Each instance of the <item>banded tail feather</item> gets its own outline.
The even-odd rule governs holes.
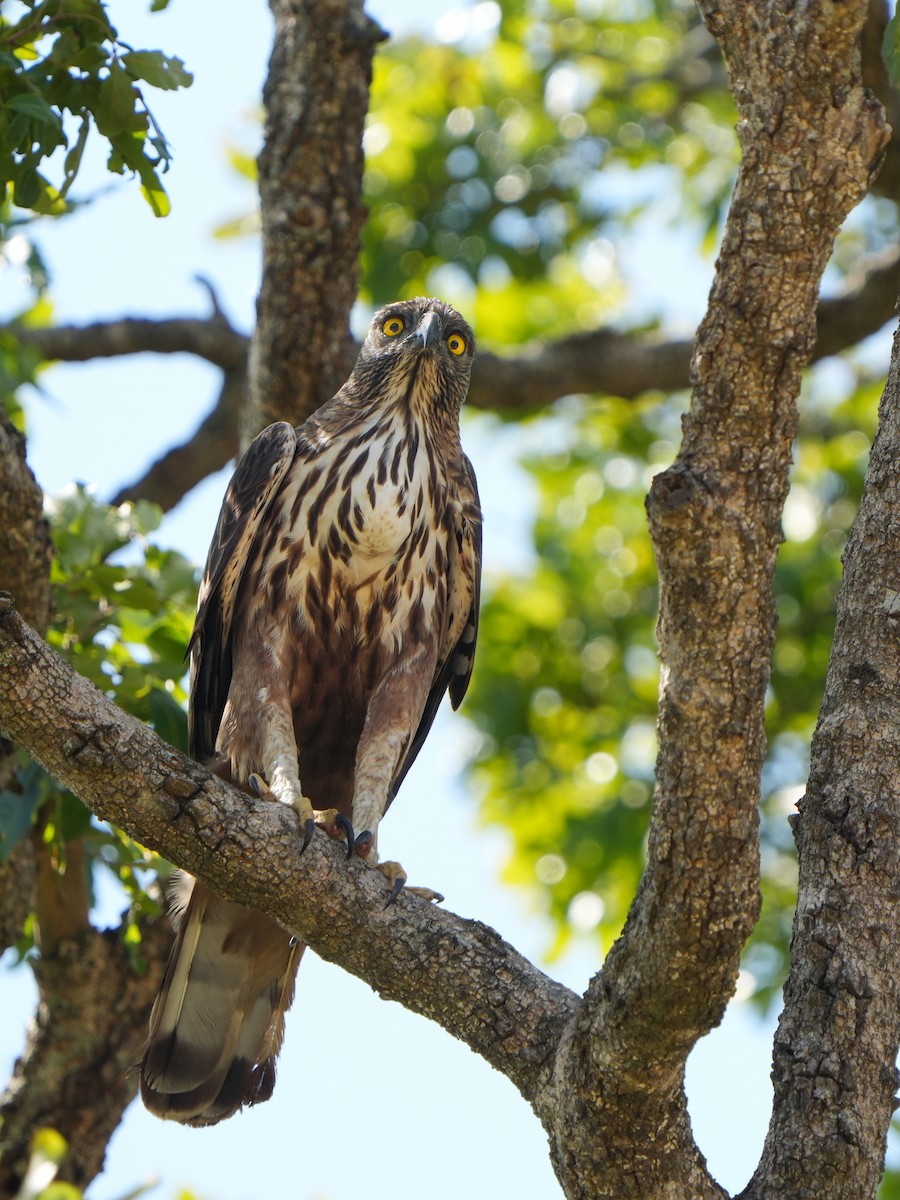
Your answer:
[[[149,1035],[141,1065],[141,1091],[144,1104],[154,1115],[196,1126],[214,1124],[240,1109],[269,1099],[275,1083],[275,1061],[283,1039],[285,1014],[293,998],[296,974],[304,948],[271,919],[251,909],[219,898],[206,885],[179,871],[175,882],[171,915],[178,931],[162,986],[152,1010]]]

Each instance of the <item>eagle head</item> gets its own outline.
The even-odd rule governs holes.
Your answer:
[[[356,392],[362,386],[369,395],[377,395],[382,399],[405,397],[407,403],[415,407],[421,402],[427,409],[458,410],[465,398],[476,347],[473,332],[462,316],[449,305],[435,298],[418,297],[385,305],[375,313],[351,378]]]

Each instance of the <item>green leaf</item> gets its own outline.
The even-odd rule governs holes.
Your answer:
[[[94,106],[94,115],[99,131],[107,138],[114,139],[136,128],[135,111],[137,96],[132,80],[124,69],[112,63],[108,76],[100,82],[97,100]],[[142,121],[138,117],[137,125]]]
[[[45,1189],[38,1196],[37,1200],[83,1200],[83,1192],[76,1186],[70,1183],[59,1181],[54,1181]]]
[[[74,841],[86,835],[91,828],[92,814],[80,800],[71,793],[66,791],[59,794],[57,813],[57,828],[60,838],[65,842]]]
[[[33,1134],[31,1146],[32,1155],[59,1166],[64,1159],[69,1146],[66,1140],[57,1130],[47,1127],[39,1127]]]
[[[34,93],[21,93],[4,100],[5,107],[13,111],[24,115],[31,119],[61,129],[61,118],[51,107],[41,95]]]
[[[66,210],[66,203],[64,198],[58,191],[42,174],[38,172],[39,193],[30,206],[36,212],[43,215],[58,215]]]
[[[28,834],[32,826],[34,814],[37,806],[37,799],[3,790],[0,794],[0,862],[5,863],[14,849]]]
[[[174,90],[192,85],[193,77],[184,67],[183,61],[175,57],[170,57],[159,51],[138,51],[125,54],[121,60],[124,68],[133,79],[141,79],[155,87],[165,90]]]
[[[13,203],[22,208],[32,208],[39,200],[43,192],[42,181],[38,171],[26,167],[14,181],[13,192]]]
[[[887,23],[882,44],[882,53],[890,79],[896,85],[900,84],[900,25],[896,12]]]
[[[155,731],[163,740],[181,750],[187,751],[187,734],[186,715],[184,710],[164,689],[154,688],[148,695],[151,722]]]
[[[149,187],[145,184],[141,184],[141,192],[147,202],[150,206],[155,216],[164,217],[168,215],[171,210],[171,204],[167,194],[157,180],[157,186]]]

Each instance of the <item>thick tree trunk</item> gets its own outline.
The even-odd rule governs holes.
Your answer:
[[[373,50],[385,34],[364,12],[362,0],[270,0],[275,20],[275,40],[264,96],[267,112],[264,147],[258,162],[263,238],[263,275],[251,352],[248,403],[242,424],[245,444],[264,425],[283,418],[298,424],[343,384],[351,368],[354,356],[348,318],[357,295],[359,246],[365,211],[362,201],[363,141]]]
[[[42,512],[43,494],[25,460],[25,440],[5,417],[0,408],[0,586],[14,593],[25,617],[40,633],[45,633],[50,619],[51,599],[49,580],[52,551],[49,528]],[[34,899],[35,868],[31,843],[25,839],[0,866],[0,953],[18,940]],[[0,735],[0,792],[15,788],[19,761],[14,745]]]
[[[145,969],[137,972],[118,929],[102,932],[89,926],[89,902],[79,841],[68,843],[68,871],[61,872],[42,836],[24,839],[0,867],[0,950],[16,942],[29,911],[37,911],[40,957],[34,966],[40,1001],[27,1043],[0,1101],[0,1196],[16,1197],[27,1165],[34,1131],[44,1125],[62,1133],[70,1147],[60,1176],[84,1187],[102,1168],[108,1141],[137,1090],[132,1069],[145,1037],[149,1008],[161,978],[169,934],[164,921],[143,924]],[[50,568],[52,549],[49,528],[43,514],[43,495],[26,463],[24,440],[6,420],[0,420],[0,582],[14,592],[23,612],[44,633],[51,618]],[[18,752],[0,731],[0,790],[17,791]]]
[[[813,740],[810,779],[794,826],[800,858],[799,895],[792,942],[792,964],[774,1050],[775,1105],[762,1161],[745,1194],[746,1200],[782,1200],[828,1195],[834,1179],[842,1179],[841,1200],[863,1200],[875,1194],[883,1168],[886,1136],[899,1080],[895,1064],[900,1040],[900,940],[896,931],[900,888],[900,726],[897,719],[897,697],[900,693],[900,554],[898,548],[900,510],[900,339],[897,335],[860,509],[844,558],[844,579],[838,602],[836,631],[819,723]]]
[[[662,678],[655,805],[645,874],[623,933],[588,991],[575,1038],[564,1047],[556,1078],[569,1081],[536,1104],[551,1136],[555,1166],[568,1197],[719,1196],[693,1143],[683,1097],[684,1066],[691,1047],[720,1019],[734,987],[742,947],[758,915],[758,783],[765,748],[764,701],[775,631],[773,581],[801,377],[815,343],[816,294],[838,227],[865,193],[888,135],[879,105],[861,87],[858,41],[866,4],[809,7],[776,0],[767,4],[709,3],[700,8],[725,53],[738,106],[743,157],[710,300],[694,354],[694,391],[676,464],[654,480],[647,507],[660,573],[659,634]]]

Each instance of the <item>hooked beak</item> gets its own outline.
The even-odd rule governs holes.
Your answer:
[[[425,314],[415,332],[415,337],[421,341],[423,348],[426,348],[436,343],[438,339],[440,328],[440,318],[438,313],[432,311]]]

